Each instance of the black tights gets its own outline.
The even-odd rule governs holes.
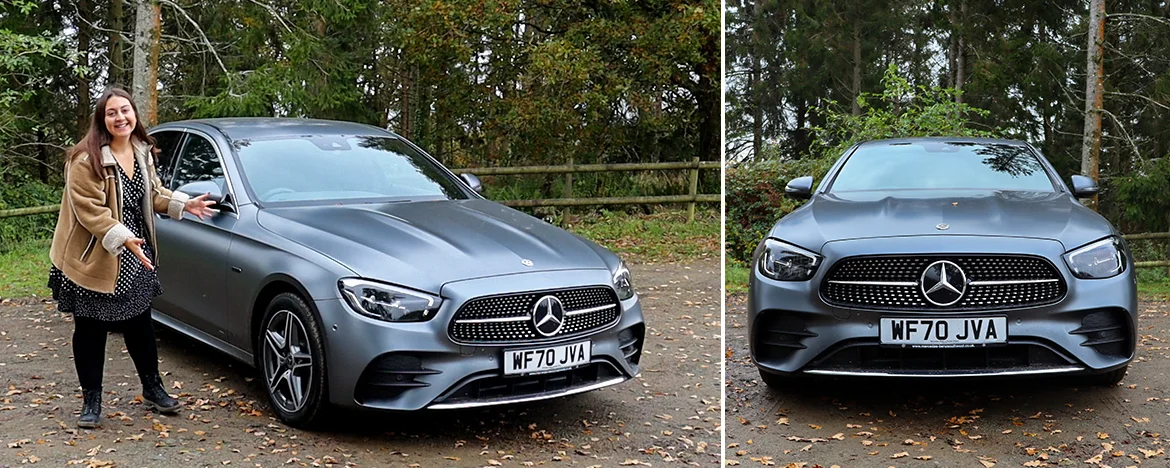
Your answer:
[[[86,390],[101,390],[102,383],[107,332],[122,332],[129,353],[140,376],[152,376],[158,373],[158,355],[151,316],[151,311],[147,311],[127,320],[113,322],[74,316],[75,328],[73,336],[73,348],[76,369],[82,388]]]

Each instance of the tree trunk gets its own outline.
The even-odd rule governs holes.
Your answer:
[[[161,17],[160,5],[153,0],[137,0],[136,13],[136,26],[135,31],[133,96],[139,112],[139,119],[147,126],[154,126],[157,122],[157,93],[158,63]]]
[[[122,32],[124,26],[123,15],[123,0],[110,0],[109,21],[109,64],[107,72],[107,79],[110,86],[126,87],[125,79],[124,51],[123,47]]]
[[[852,114],[855,116],[861,116],[861,111],[860,103],[862,67],[861,58],[861,40],[860,36],[861,30],[861,21],[860,12],[854,17],[853,26],[853,76],[852,91],[853,97]]]
[[[412,125],[413,119],[412,107],[415,101],[411,98],[413,81],[412,78],[412,67],[406,63],[402,56],[405,53],[400,53],[400,57],[399,64],[401,68],[400,76],[401,90],[399,123],[398,133],[405,138],[409,139],[413,139]]]
[[[1099,179],[1099,156],[1101,141],[1101,115],[1103,90],[1102,53],[1104,31],[1105,9],[1104,0],[1090,0],[1090,12],[1087,54],[1087,68],[1084,133],[1082,143],[1081,174],[1096,181]],[[1089,207],[1098,210],[1098,195],[1093,195]]]
[[[960,1],[960,12],[956,29],[958,34],[956,54],[955,58],[956,62],[956,68],[955,89],[957,92],[955,100],[959,103],[963,103],[963,98],[961,93],[965,80],[965,69],[966,65],[965,56],[965,37],[964,32],[966,27],[967,5],[966,0]]]
[[[49,173],[48,169],[53,166],[50,162],[50,153],[46,144],[37,144],[38,158],[41,164],[38,164],[38,172],[39,180],[44,183],[49,183]],[[35,133],[37,143],[45,143],[46,138],[43,126],[37,126]]]
[[[78,37],[78,68],[89,68],[89,59],[88,52],[91,48],[91,41],[93,34],[93,29],[91,25],[94,21],[91,0],[80,0],[77,5],[77,12],[80,19],[76,24]],[[79,130],[78,136],[84,135],[88,128],[92,113],[90,95],[90,83],[89,76],[77,75],[77,126]]]
[[[948,58],[948,69],[946,87],[950,88],[954,88],[955,84],[956,70],[956,58],[958,50],[958,34],[956,24],[956,17],[953,10],[949,14],[952,27],[949,39]]]
[[[704,160],[711,161],[720,161],[721,123],[722,112],[720,108],[721,98],[719,79],[721,63],[720,45],[720,35],[718,30],[713,34],[708,35],[702,47],[703,56],[707,58],[705,62],[698,63],[695,67],[695,71],[698,76],[697,94],[696,99],[701,120],[699,132],[699,151],[697,155]]]
[[[760,53],[764,48],[760,43],[758,28],[762,27],[760,20],[761,16],[761,4],[763,0],[754,0],[753,5],[753,20],[751,49],[751,69],[748,92],[750,97],[749,102],[752,107],[753,127],[752,159],[760,158],[762,153],[763,113],[762,96],[764,92],[761,86],[762,76],[762,69]]]

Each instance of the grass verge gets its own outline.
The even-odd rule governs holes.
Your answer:
[[[23,297],[32,296],[47,297],[50,293],[46,286],[50,264],[48,252],[51,240],[45,239],[36,239],[0,246],[0,298]]]
[[[686,211],[680,210],[667,211],[646,215],[632,215],[625,213],[604,212],[594,215],[584,216],[568,227],[568,229],[613,251],[629,263],[648,263],[653,264],[719,258],[721,251],[719,246],[720,228],[719,211],[711,209],[697,210],[694,223],[688,223]]]
[[[732,260],[728,260],[727,264],[725,277],[727,294],[746,294],[748,291],[748,286],[750,271],[748,267],[740,262]]]
[[[1170,278],[1156,274],[1152,271],[1141,273],[1139,269],[1138,286],[1139,298],[1145,300],[1170,301]],[[734,261],[728,261],[726,268],[726,290],[728,295],[737,294],[746,294],[748,290],[749,268],[741,263]]]

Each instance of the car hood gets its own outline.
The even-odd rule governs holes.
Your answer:
[[[616,256],[591,242],[526,214],[487,200],[458,200],[272,208],[261,210],[257,221],[268,230],[330,257],[362,277],[378,280],[435,293],[447,282],[528,272],[576,269],[604,269],[617,262]]]
[[[1054,193],[1003,191],[925,191],[861,192],[818,194],[805,205],[779,221],[769,235],[806,247],[819,250],[827,242],[839,240],[903,236],[942,235],[961,235],[1034,238],[1056,240],[1070,249],[1115,233],[1114,229],[1103,217],[1083,206],[1066,193]]]

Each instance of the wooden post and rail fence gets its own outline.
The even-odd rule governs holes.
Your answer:
[[[658,204],[675,204],[684,203],[688,205],[688,220],[694,222],[696,203],[718,203],[722,200],[719,194],[698,194],[698,179],[700,170],[720,170],[721,164],[716,161],[701,161],[696,157],[690,161],[649,163],[583,164],[573,164],[571,159],[563,165],[469,168],[451,169],[456,173],[471,173],[479,176],[502,175],[565,174],[565,184],[562,198],[523,200],[500,200],[496,202],[512,207],[563,207],[599,205]],[[687,170],[689,174],[688,194],[674,195],[611,197],[573,198],[573,177],[574,173],[640,171],[665,171],[668,170]],[[59,204],[33,207],[0,210],[0,219],[18,216],[52,213],[59,211]]]
[[[720,170],[721,164],[716,161],[700,161],[697,157],[687,162],[593,164],[573,164],[571,159],[564,165],[531,166],[451,169],[456,173],[471,173],[477,176],[502,175],[565,174],[565,183],[563,198],[524,200],[503,200],[497,202],[512,207],[565,207],[595,205],[651,204],[665,204],[686,203],[688,207],[688,221],[694,221],[696,203],[718,203],[722,200],[719,194],[698,194],[698,178],[700,170]],[[573,197],[573,177],[574,173],[637,171],[657,171],[660,170],[689,170],[689,181],[688,194],[682,195],[577,198]]]
[[[503,200],[497,202],[512,207],[564,207],[567,219],[568,207],[597,205],[652,204],[671,204],[684,203],[688,205],[688,220],[693,223],[696,203],[719,203],[722,197],[717,194],[698,194],[698,178],[700,170],[718,170],[721,166],[719,162],[694,160],[687,162],[595,164],[573,164],[571,159],[564,165],[470,168],[451,169],[456,173],[472,173],[476,175],[519,175],[542,174],[565,174],[564,196],[560,198],[525,200]],[[573,177],[574,173],[632,171],[654,171],[658,170],[687,170],[689,174],[688,194],[681,195],[609,197],[573,198]],[[20,216],[53,213],[59,211],[59,205],[42,206],[0,210],[0,219]],[[1170,244],[1170,232],[1123,234],[1126,240],[1167,240]],[[1134,268],[1170,268],[1170,247],[1167,247],[1167,260],[1140,261],[1133,264]]]

